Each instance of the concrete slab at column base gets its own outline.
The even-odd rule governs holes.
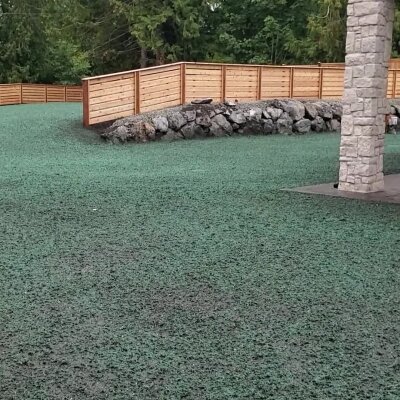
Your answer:
[[[366,183],[352,184],[354,183],[343,182],[339,184],[339,190],[342,191],[348,192],[365,193],[373,193],[380,192],[384,191],[384,179],[380,177],[380,180],[376,182],[367,184]]]
[[[334,183],[316,185],[312,186],[308,186],[291,189],[285,189],[285,190],[315,195],[321,195],[353,199],[376,202],[393,203],[400,204],[400,174],[390,175],[384,177],[385,187],[384,191],[373,193],[362,193],[342,191],[334,188]]]

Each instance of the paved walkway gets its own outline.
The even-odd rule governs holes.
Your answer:
[[[369,201],[391,203],[395,203],[400,204],[400,173],[395,175],[390,175],[385,177],[385,191],[375,193],[365,194],[346,192],[335,189],[333,183],[301,187],[288,190],[299,192],[301,193],[314,194],[354,199]]]

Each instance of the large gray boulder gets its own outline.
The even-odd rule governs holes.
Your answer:
[[[161,136],[161,138],[160,139],[164,141],[169,141],[180,140],[184,139],[183,135],[181,133],[170,129],[165,135]]]
[[[262,114],[262,118],[267,119],[272,119],[271,115],[265,110],[264,110]]]
[[[190,122],[195,121],[196,117],[196,111],[194,110],[187,110],[189,111],[184,111],[184,114],[188,122]]]
[[[210,104],[214,101],[213,100],[212,98],[205,98],[203,99],[196,99],[191,101],[191,103],[195,105]]]
[[[228,108],[225,108],[222,113],[224,116],[228,117],[232,114],[232,110]]]
[[[249,120],[251,120],[260,121],[263,115],[263,110],[262,112],[261,108],[255,107],[249,110]]]
[[[311,127],[313,131],[318,132],[323,132],[327,130],[327,127],[325,121],[322,117],[318,116],[317,117],[317,118],[311,122]]]
[[[276,125],[277,132],[281,134],[291,134],[293,131],[293,121],[291,117],[285,112],[286,113],[283,113],[281,117],[277,120]]]
[[[339,102],[333,102],[335,103],[331,103],[332,114],[334,119],[336,119],[340,122],[343,114],[343,105]]]
[[[341,122],[335,119],[334,118],[331,122],[331,126],[333,131],[338,132],[342,131],[341,130]]]
[[[212,124],[210,128],[210,136],[215,136],[219,137],[222,136],[231,135],[233,131],[233,129],[231,125],[227,120],[222,114],[218,114],[211,120]]]
[[[275,122],[280,118],[283,113],[283,110],[279,108],[269,107],[267,107],[266,112],[270,115],[271,119]]]
[[[156,131],[153,125],[147,122],[143,121],[141,122],[135,123],[132,127],[132,134],[134,138],[137,142],[146,142],[149,140],[154,140],[156,137]]]
[[[331,120],[326,122],[327,130],[331,132],[340,132],[341,128],[341,123],[335,119],[333,119]]]
[[[136,122],[131,125],[129,129],[130,129],[130,134],[131,138],[135,140],[137,142],[148,142],[147,133],[145,122],[141,121],[140,122]]]
[[[152,119],[153,124],[156,130],[157,131],[163,133],[167,133],[169,128],[168,118],[161,116],[160,117],[156,117]]]
[[[311,121],[308,119],[301,119],[301,120],[294,123],[293,127],[294,131],[299,133],[301,134],[305,134],[310,132],[311,130]]]
[[[333,118],[333,114],[331,105],[329,103],[322,101],[317,101],[319,102],[315,102],[314,105],[316,107],[318,114],[318,116],[322,117],[325,120],[329,120]]]
[[[314,104],[310,103],[306,103],[304,104],[305,110],[305,115],[307,119],[313,120],[317,118],[318,114],[318,112]]]
[[[124,142],[128,140],[129,134],[129,129],[125,126],[119,126],[115,131],[114,137],[115,137],[122,142]]]
[[[148,140],[155,140],[156,138],[156,131],[155,127],[151,124],[147,122],[144,122],[143,127],[144,131],[145,129],[146,135]]]
[[[226,110],[226,108],[222,107],[216,107],[218,108],[214,108],[214,111],[216,115],[223,114]]]
[[[133,138],[133,136],[130,130],[127,126],[125,126],[122,124],[117,125],[113,124],[110,128],[110,129],[105,132],[102,133],[101,136],[103,139],[108,140],[112,143],[116,144],[123,143],[127,142]]]
[[[265,119],[267,120],[263,120],[263,133],[266,134],[271,134],[275,132],[275,125],[272,119]]]
[[[196,124],[204,128],[208,128],[212,125],[210,116],[207,114],[204,113],[202,114],[196,118]]]
[[[181,128],[180,132],[185,139],[191,139],[197,137],[203,137],[207,136],[207,133],[203,127],[199,125],[198,126],[195,122],[191,122]]]
[[[131,117],[126,117],[115,121],[109,128],[110,131],[115,130],[119,127],[122,126],[129,126],[134,121],[131,121]]]
[[[304,118],[305,114],[305,108],[304,104],[299,101],[294,100],[290,100],[288,101],[283,101],[281,102],[283,110],[291,117],[293,121],[298,121]]]
[[[243,127],[243,134],[248,135],[260,135],[264,134],[264,129],[262,123],[259,121],[253,120],[249,120],[247,124]]]
[[[234,111],[228,116],[228,120],[239,125],[242,125],[246,123],[246,119],[244,113],[243,113],[239,111]]]
[[[176,112],[169,116],[168,117],[169,127],[174,130],[176,131],[180,130],[183,126],[187,124],[187,120],[185,115],[184,114],[180,112]]]

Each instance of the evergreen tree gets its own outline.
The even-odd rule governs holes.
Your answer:
[[[192,61],[211,61],[249,63],[288,64],[344,61],[345,49],[347,0],[17,0],[0,0],[0,82],[29,82],[78,83],[83,75],[108,73],[183,60]],[[396,15],[393,50],[396,55],[400,54],[400,0],[396,0]]]
[[[34,5],[28,0],[0,0],[0,81],[5,82],[36,81],[39,77],[41,68],[45,62],[45,53],[48,45],[41,17],[41,7],[43,4],[43,0],[37,0]]]
[[[168,62],[186,59],[191,59],[192,52],[195,46],[196,40],[200,37],[202,25],[204,24],[204,17],[210,7],[205,0],[130,0],[126,1],[122,0],[110,0],[115,10],[129,22],[131,35],[139,43],[141,54],[141,67],[153,64],[159,65]]]

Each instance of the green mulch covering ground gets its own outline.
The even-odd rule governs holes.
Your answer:
[[[109,146],[80,126],[80,104],[0,107],[0,399],[39,399],[370,399],[399,400],[400,392],[400,206],[303,195],[279,189],[336,180],[339,135],[327,134],[292,137],[279,136],[220,139],[122,146]],[[386,172],[400,172],[400,136],[387,138]]]

